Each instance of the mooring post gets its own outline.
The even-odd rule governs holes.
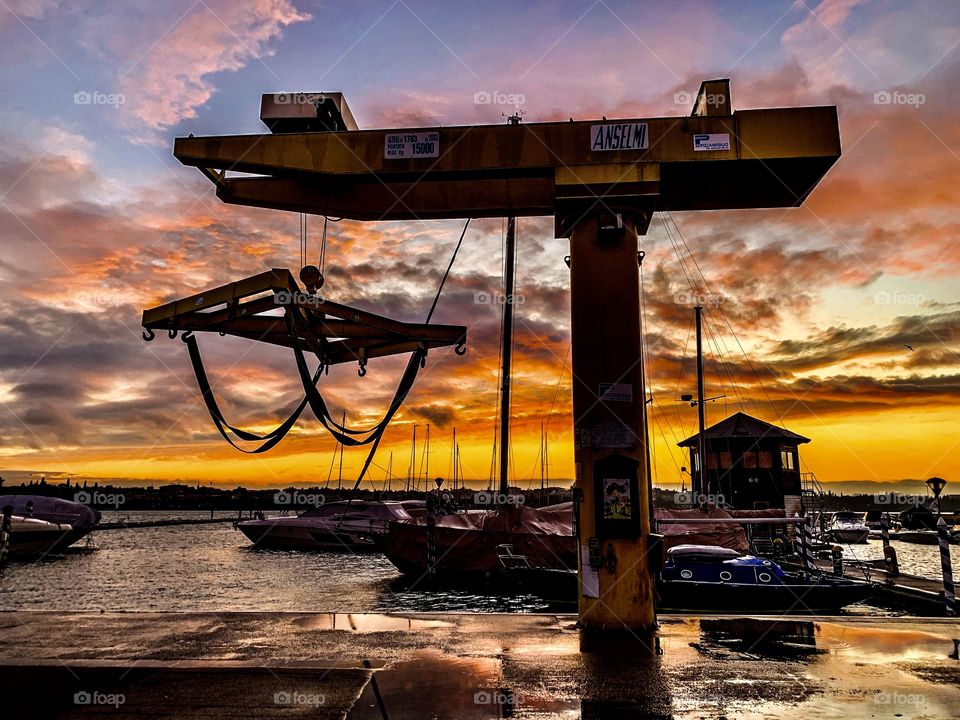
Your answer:
[[[579,619],[581,627],[590,630],[650,630],[655,622],[651,568],[659,567],[661,557],[648,557],[650,546],[649,495],[646,480],[646,436],[641,356],[639,279],[637,269],[637,225],[632,218],[616,216],[607,220],[589,216],[574,225],[570,237],[571,317],[575,464],[578,516]]]
[[[940,552],[943,586],[944,590],[944,603],[948,614],[956,614],[956,604],[955,591],[952,574],[952,570],[950,552],[950,534],[946,524],[942,516],[938,520],[937,525],[938,537]]]

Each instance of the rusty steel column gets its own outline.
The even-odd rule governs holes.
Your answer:
[[[650,531],[650,497],[646,480],[647,458],[640,324],[640,294],[637,264],[637,224],[624,216],[622,231],[604,229],[607,219],[585,218],[573,228],[570,237],[572,363],[576,477],[580,626],[588,630],[651,630],[655,622],[651,565],[647,555]]]

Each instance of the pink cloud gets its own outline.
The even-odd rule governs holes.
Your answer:
[[[289,0],[253,0],[249,2],[214,1],[198,3],[171,29],[159,37],[146,53],[121,75],[119,86],[126,99],[124,110],[149,127],[155,129],[167,127],[183,119],[196,117],[196,108],[206,103],[216,90],[209,76],[220,71],[235,71],[254,61],[272,55],[270,43],[281,36],[287,26],[310,19],[310,15],[298,11]]]

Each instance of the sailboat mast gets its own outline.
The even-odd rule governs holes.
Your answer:
[[[510,400],[514,302],[516,251],[515,233],[516,229],[516,217],[507,217],[505,273],[505,289],[502,346],[500,440],[500,477],[499,492],[505,495],[508,491],[509,449]]]
[[[342,442],[340,445],[340,456],[339,461],[338,480],[338,484],[337,488],[340,492],[342,483],[343,453],[344,445]],[[342,418],[341,427],[345,427],[345,409],[342,414]]]
[[[413,426],[413,432],[411,450],[411,454],[410,467],[408,475],[408,491],[411,489],[416,490],[414,473],[416,473],[416,431],[417,427],[415,423]]]
[[[457,486],[457,451],[456,430],[456,426],[453,429],[453,476],[452,480],[454,493],[456,492]]]
[[[698,305],[695,307],[696,329],[697,375],[697,388],[698,426],[698,450],[699,466],[698,479],[699,485],[698,492],[702,497],[708,494],[706,470],[706,455],[704,385],[702,339],[702,306]]]

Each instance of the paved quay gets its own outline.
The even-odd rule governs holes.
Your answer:
[[[490,718],[960,718],[960,663],[954,655],[960,622],[941,618],[744,618],[661,616],[661,628],[654,638],[619,634],[601,639],[582,635],[569,615],[248,613],[84,613],[0,612],[0,686],[3,718],[304,718],[476,720]]]

